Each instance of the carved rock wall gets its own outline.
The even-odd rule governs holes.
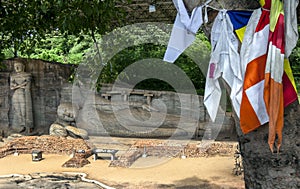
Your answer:
[[[164,138],[172,136],[175,137],[189,137],[202,138],[206,128],[212,126],[209,122],[209,117],[204,107],[202,96],[197,96],[189,94],[179,94],[174,92],[142,90],[130,90],[126,88],[118,88],[112,91],[112,87],[107,84],[102,88],[100,94],[83,89],[74,88],[70,85],[63,88],[61,102],[72,103],[72,98],[79,109],[76,121],[76,126],[86,130],[91,135],[117,136],[120,137],[132,137],[151,138],[155,137]],[[233,121],[230,114],[226,114],[226,116],[218,115],[218,119],[222,122],[222,127],[218,137],[219,140],[236,140],[236,134]],[[149,107],[146,94],[151,94],[151,102]],[[198,110],[193,106],[199,103]],[[149,122],[150,117],[154,118]],[[162,114],[166,117],[161,118]]]
[[[121,102],[120,109],[116,111],[121,115],[128,117],[126,109],[122,108],[122,102],[124,102],[124,95],[120,94],[111,94],[110,99],[106,99],[102,94],[110,94],[111,90],[109,85],[107,90],[102,89],[100,94],[94,95],[84,91],[73,91],[73,85],[67,82],[72,70],[72,66],[62,64],[40,61],[42,60],[34,60],[22,59],[25,65],[25,72],[32,74],[31,90],[33,109],[34,125],[37,130],[48,135],[50,125],[56,121],[57,117],[57,109],[60,103],[72,103],[72,97],[78,97],[78,103],[79,113],[76,119],[76,125],[80,128],[86,129],[90,134],[95,135],[110,134],[110,135],[134,137],[165,137],[173,135],[178,125],[180,115],[195,119],[199,119],[199,130],[196,131],[197,136],[201,134],[205,128],[204,122],[209,121],[203,103],[203,97],[199,96],[195,99],[199,101],[199,112],[195,111],[193,107],[188,107],[187,104],[195,104],[191,95],[183,95],[180,102],[179,95],[173,92],[135,90],[133,94],[127,95],[127,99],[130,103],[131,113],[139,120],[143,121],[148,120],[151,112],[156,115],[162,112],[154,110],[149,105],[149,100],[152,102],[159,101],[165,106],[167,115],[159,130],[155,130],[155,132],[150,132],[152,125],[147,129],[145,128],[140,131],[141,127],[149,127],[146,125],[132,125],[132,130],[137,131],[132,133],[123,128],[115,117],[111,104]],[[14,62],[13,59],[4,61],[6,69],[0,72],[0,130],[9,131],[11,113],[10,108],[12,92],[10,89],[10,76],[13,71],[13,66]],[[226,116],[225,122],[221,132],[232,135],[233,125],[230,121],[230,117]],[[176,135],[186,135],[186,130],[178,129]],[[194,125],[194,123],[188,121],[183,124]],[[151,94],[150,99],[146,96],[143,94]],[[191,132],[195,132],[196,126],[195,126]],[[130,122],[132,120],[124,120]]]
[[[10,76],[9,72],[0,72],[0,127],[8,127],[9,123],[9,118],[8,114],[10,105],[9,104],[9,97],[10,93],[9,84],[9,76]]]
[[[19,59],[24,63],[25,67],[25,72],[32,74],[31,93],[32,97],[33,111],[34,127],[46,130],[56,119],[56,114],[57,108],[60,102],[61,95],[60,95],[62,87],[67,83],[72,70],[72,66],[68,65],[50,62],[46,62],[41,60],[23,59]],[[11,118],[10,107],[12,91],[10,89],[10,74],[13,73],[13,69],[14,59],[10,59],[3,62],[6,68],[0,72],[0,128],[5,130],[9,127]]]

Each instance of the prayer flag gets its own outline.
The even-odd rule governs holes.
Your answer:
[[[293,49],[296,45],[298,40],[298,36],[297,15],[297,8],[299,1],[300,0],[285,0],[284,2],[285,34],[285,56],[286,58],[284,64],[284,75],[283,80],[284,100],[284,104],[285,108],[287,106],[298,99],[297,95],[297,91],[294,79],[290,65],[288,58],[290,55]]]
[[[233,10],[230,10],[226,12],[228,14],[233,25],[234,30],[240,41],[241,43],[243,40],[244,35],[246,28],[246,27],[251,16],[253,12],[253,11],[234,10]]]
[[[265,72],[266,56],[268,44],[269,28],[269,11],[259,9],[255,10],[251,18],[247,27],[241,49],[241,58],[242,68],[244,76],[244,83],[242,93],[242,98],[240,110],[240,123],[241,129],[244,133],[248,133],[269,121],[269,118],[263,97]]]
[[[172,63],[174,63],[179,56],[183,53],[185,49],[191,45],[195,39],[195,36],[198,30],[202,24],[203,23],[202,12],[202,7],[197,7],[193,9],[191,16],[189,15],[187,10],[183,2],[183,0],[173,0],[175,6],[178,12],[175,21],[171,34],[167,49],[165,53],[164,58],[163,60]]]
[[[271,7],[263,7],[270,9],[270,26],[269,41],[265,72],[264,95],[264,99],[269,116],[269,137],[268,141],[271,151],[273,151],[273,147],[275,140],[277,134],[278,137],[277,147],[279,151],[282,141],[282,133],[284,117],[284,101],[282,80],[284,69],[285,44],[284,25],[284,15],[283,2],[280,0],[265,0],[267,1],[271,1]]]
[[[299,3],[299,0],[284,0],[284,8],[285,28],[285,53],[286,57],[289,57],[292,51],[296,45],[298,40],[298,34],[297,15],[297,7]]]
[[[240,60],[238,52],[238,40],[234,33],[232,24],[229,16],[226,10],[221,10],[215,19],[212,29],[211,39],[212,51],[206,81],[204,99],[204,103],[209,114],[212,120],[215,121],[217,114],[220,101],[221,97],[221,90],[219,82],[219,78],[223,78],[231,89],[231,93],[230,95],[232,102],[233,107],[239,116],[240,101],[236,96],[236,89],[241,88],[242,84],[242,76],[240,64]]]
[[[290,65],[289,60],[286,58],[285,57],[284,64],[284,72],[282,80],[283,84],[284,103],[284,107],[285,107],[292,103],[298,99],[296,86],[292,71]]]
[[[247,133],[255,129],[264,123],[269,122],[269,138],[268,142],[272,152],[276,136],[278,136],[277,148],[279,149],[282,142],[282,136],[284,107],[297,99],[297,96],[289,63],[287,59],[285,59],[285,29],[284,6],[282,1],[278,0],[261,0],[260,2],[263,8],[252,38],[247,36],[246,42],[242,44],[241,55],[246,61],[242,62],[242,66],[245,70],[244,75],[244,81],[243,92],[240,115],[240,122],[241,128],[244,133]],[[249,27],[248,34],[245,35],[251,34],[251,27]]]

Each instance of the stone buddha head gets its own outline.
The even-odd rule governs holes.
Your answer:
[[[19,73],[24,72],[25,69],[25,65],[23,63],[19,62],[15,62],[14,65],[14,69],[16,73]]]

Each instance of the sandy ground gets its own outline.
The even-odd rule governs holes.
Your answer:
[[[242,176],[234,176],[232,173],[234,162],[234,157],[214,157],[189,159],[171,158],[173,159],[151,157],[141,158],[136,161],[130,168],[109,167],[109,160],[101,159],[94,161],[92,157],[89,158],[90,164],[82,168],[64,168],[60,166],[69,159],[69,156],[55,155],[43,155],[43,160],[39,162],[31,162],[31,154],[24,154],[17,156],[11,155],[4,158],[0,159],[0,175],[15,174],[27,174],[41,172],[82,172],[87,173],[89,179],[94,179],[116,188],[237,188],[241,189],[245,187]]]

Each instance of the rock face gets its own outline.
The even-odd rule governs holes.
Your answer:
[[[68,136],[68,133],[66,129],[64,129],[66,128],[58,124],[52,124],[50,127],[49,131],[49,135],[54,136],[59,136],[64,137]]]
[[[26,130],[27,130],[28,134],[34,127],[33,120],[32,101],[31,90],[31,86],[32,78],[30,73],[26,73],[24,64],[20,60],[16,59],[14,63],[14,67],[15,73],[11,74],[10,81],[10,88],[13,92],[13,94],[11,100],[11,118],[10,120],[11,126],[15,131],[22,132]]]
[[[59,124],[66,125],[74,125],[75,123],[75,119],[77,116],[77,108],[70,103],[66,102],[62,102],[64,103],[60,103],[57,109],[57,121]]]
[[[56,173],[33,173],[35,174],[25,175],[17,175],[13,177],[4,178],[0,178],[0,187],[3,188],[9,189],[18,188],[49,188],[47,189],[54,188],[59,188],[64,189],[62,188],[75,189],[83,188],[86,189],[94,189],[99,188],[99,189],[103,188],[93,182],[83,182],[82,176],[78,174]]]
[[[65,127],[66,131],[70,134],[69,135],[75,138],[79,138],[88,139],[88,132],[86,130],[78,128],[71,126],[67,126]]]
[[[56,112],[61,98],[60,94],[62,89],[64,85],[68,83],[68,79],[71,74],[72,66],[63,64],[42,61],[38,60],[20,59],[24,63],[25,67],[24,72],[31,75],[31,84],[30,88],[32,103],[32,112],[33,120],[31,119],[32,123],[36,129],[43,133],[47,133],[50,125],[56,120]],[[0,129],[4,131],[6,136],[10,134],[11,132],[12,121],[14,117],[12,109],[12,92],[10,88],[10,78],[14,71],[14,63],[16,59],[11,59],[1,62],[5,65],[5,69],[2,69],[0,73]]]
[[[11,141],[17,138],[23,137],[24,135],[18,133],[14,133],[12,134],[6,138],[7,141]]]
[[[75,121],[77,114],[76,108],[71,104],[73,103],[68,103],[64,102],[66,103],[62,103],[58,106],[57,115],[57,120],[51,125],[49,130],[49,134],[53,136],[64,136],[62,137],[70,136],[74,138],[77,138],[88,139],[88,133],[86,130],[79,128],[75,127],[76,123]]]
[[[191,138],[197,126],[202,127],[189,121],[184,121],[181,128],[178,127],[181,115],[204,122],[207,118],[203,104],[203,97],[186,94],[179,94],[185,96],[182,102],[177,93],[162,91],[154,91],[134,90],[132,94],[122,93],[119,95],[111,95],[109,89],[93,96],[89,96],[89,91],[74,91],[74,86],[67,83],[68,78],[71,73],[72,66],[35,60],[23,59],[26,73],[31,74],[31,90],[32,100],[33,122],[36,130],[34,134],[48,134],[51,128],[51,135],[61,136],[65,136],[65,131],[60,127],[56,126],[51,126],[54,123],[63,126],[74,126],[84,130],[95,135],[103,135],[127,137],[154,137],[187,136]],[[13,67],[14,59],[3,61],[7,68],[0,71],[0,131],[3,130],[6,137],[12,133],[11,128],[13,116],[11,102],[10,77],[13,71]],[[121,102],[125,99],[130,103],[128,107],[124,107]],[[74,96],[79,98],[79,103],[76,102],[71,105]],[[102,95],[109,95],[109,99],[105,99]],[[120,122],[116,116],[119,114],[122,120]],[[154,120],[151,118],[162,118],[161,120]],[[191,103],[191,107],[184,106]],[[86,134],[81,134],[84,139]],[[192,106],[199,103],[199,106]],[[77,92],[82,94],[77,96]],[[195,112],[195,108],[200,109]],[[167,118],[163,119],[164,114]],[[160,104],[161,102],[165,107]]]
[[[197,127],[201,132],[197,132],[197,138],[202,136],[208,124],[202,124],[208,121],[208,117],[205,110],[202,96],[163,91],[138,90],[134,90],[128,93],[129,89],[125,88],[114,89],[120,93],[117,94],[110,89],[104,90],[101,89],[101,94],[90,93],[83,89],[75,90],[78,104],[79,109],[78,114],[78,118],[76,118],[76,126],[85,130],[90,134],[104,136],[133,137],[149,138],[153,137],[158,138],[184,138],[189,139],[193,138]],[[233,122],[227,121],[231,117],[226,114],[221,131],[222,135],[229,138],[236,136]],[[106,99],[100,96],[111,97]],[[151,98],[150,103],[146,100]],[[62,99],[71,99],[64,97]],[[152,94],[150,97],[146,96]],[[74,95],[74,91],[71,93]]]

